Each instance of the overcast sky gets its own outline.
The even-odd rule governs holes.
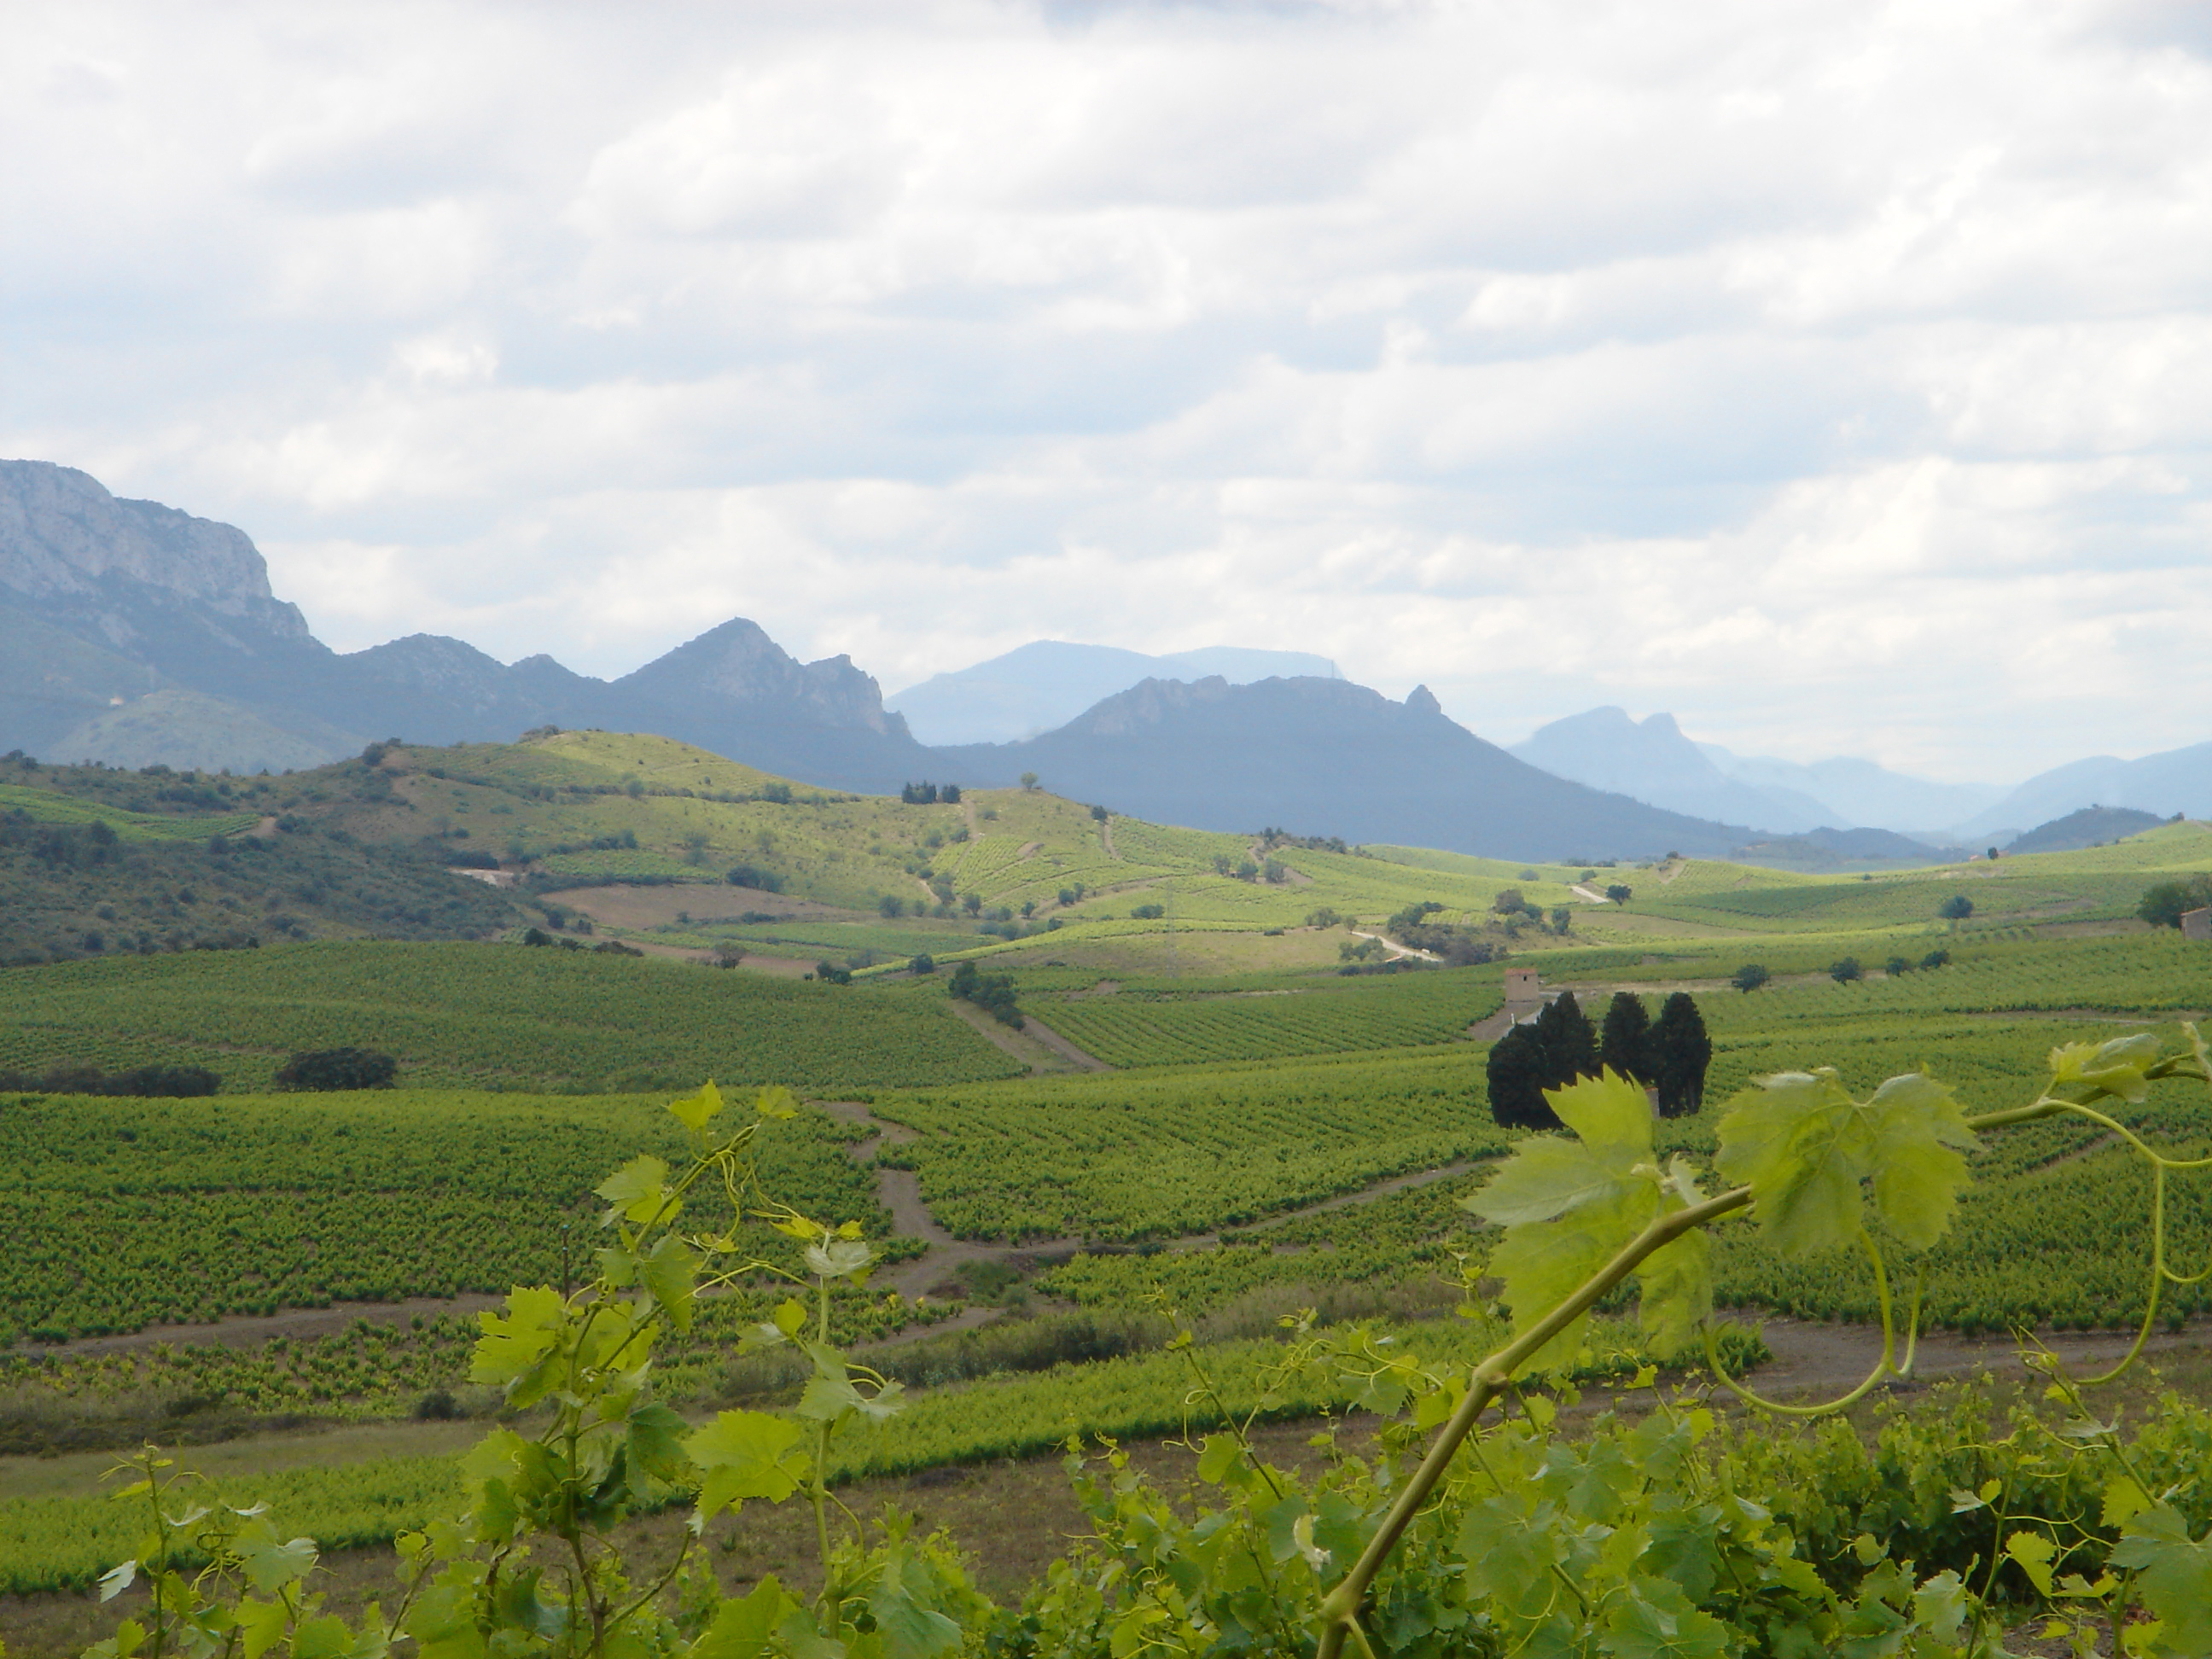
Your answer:
[[[1935,775],[2004,781],[2090,752],[2138,753],[2212,738],[2212,9],[2199,5],[1158,3],[104,4],[0,8],[0,453],[81,465],[112,487],[245,527],[321,636],[343,649],[422,629],[616,674],[735,614],[807,658],[847,651],[891,690],[1042,636],[1165,651],[1219,643],[1313,650],[1395,696],[1425,681],[1454,716],[1498,741],[1601,702],[1676,713],[1692,735],[1801,760],[1856,752]]]

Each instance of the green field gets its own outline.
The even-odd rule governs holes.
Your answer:
[[[1166,992],[1127,989],[1105,995],[1087,992],[1036,998],[1030,1005],[1036,1015],[1085,1050],[1117,1066],[1178,1065],[1336,1054],[1461,1041],[1469,1025],[1493,1013],[1503,1004],[1502,975],[1497,969],[1468,969],[1351,979],[1334,978],[1248,989]]]
[[[590,1189],[641,1149],[672,1154],[681,1145],[660,1096],[537,1097],[429,1091],[157,1101],[29,1097],[0,1106],[0,1222],[15,1243],[0,1264],[0,1301],[10,1334],[62,1337],[347,1302],[494,1291],[560,1277],[564,1239],[580,1261],[591,1246],[574,1224],[598,1212]],[[791,1203],[836,1219],[858,1219],[879,1237],[889,1231],[872,1181],[845,1153],[853,1129],[813,1112],[768,1131],[767,1168]]]
[[[0,1018],[0,1067],[33,1073],[58,1060],[85,1060],[112,1069],[156,1062],[207,1066],[235,1091],[264,1089],[289,1053],[352,1045],[393,1054],[400,1061],[403,1087],[599,1090],[686,1089],[702,1078],[832,1091],[865,1086],[992,1079],[1021,1069],[953,1015],[942,999],[896,998],[863,986],[836,987],[714,970],[662,958],[486,945],[338,942],[258,951],[110,958],[17,973]]]

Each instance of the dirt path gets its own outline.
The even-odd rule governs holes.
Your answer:
[[[1418,1188],[1468,1173],[1480,1166],[1479,1161],[1462,1160],[1434,1169],[1390,1177],[1365,1187],[1287,1212],[1205,1233],[1186,1236],[1169,1242],[1164,1248],[1170,1252],[1209,1249],[1218,1245],[1224,1238],[1242,1237],[1307,1218],[1374,1202],[1395,1193]]]
[[[1443,958],[1435,953],[1423,950],[1404,946],[1382,934],[1355,928],[1347,928],[1356,936],[1374,940],[1382,945],[1392,956],[1401,958],[1412,958],[1431,962],[1441,962]]]
[[[1540,1012],[1545,1004],[1541,1001],[1505,1004],[1497,1013],[1468,1026],[1465,1035],[1470,1041],[1496,1041],[1514,1025]]]
[[[1772,1316],[1759,1322],[1774,1360],[1759,1370],[1759,1391],[1771,1396],[1797,1395],[1837,1396],[1856,1386],[1880,1357],[1881,1340],[1878,1327],[1808,1322]],[[1911,1388],[1915,1382],[1970,1374],[1984,1367],[1995,1375],[2025,1375],[2016,1344],[2008,1336],[1966,1337],[1952,1332],[1923,1333],[1917,1346],[1911,1379],[1892,1387]],[[2124,1356],[2133,1341],[2132,1333],[2042,1333],[2039,1338],[2070,1364],[2108,1365]],[[2201,1328],[2154,1334],[2145,1346],[2148,1354],[2204,1349],[2209,1333]]]
[[[1030,1014],[1024,1013],[1026,1033],[1062,1055],[1080,1071],[1105,1072],[1115,1069],[1109,1064],[1080,1048],[1071,1041]]]
[[[939,1225],[920,1195],[919,1172],[875,1165],[879,1198],[900,1233],[921,1240],[927,1248],[921,1257],[885,1271],[876,1281],[910,1298],[923,1293],[970,1261],[1005,1261],[1030,1269],[1074,1255],[1086,1242],[1073,1237],[1007,1245],[957,1239]],[[1475,1161],[1462,1160],[1446,1165],[1386,1178],[1363,1188],[1252,1222],[1166,1242],[1167,1249],[1186,1250],[1212,1248],[1222,1239],[1363,1204],[1468,1173],[1478,1166]],[[850,1156],[865,1165],[873,1164],[878,1147],[908,1144],[917,1138],[914,1130],[876,1118],[862,1103],[818,1101],[813,1103],[839,1120],[876,1130],[871,1138],[849,1146]],[[987,1310],[971,1323],[981,1323],[996,1310]],[[928,1328],[935,1331],[959,1328],[947,1323]]]
[[[327,1309],[296,1309],[266,1316],[232,1316],[208,1323],[154,1325],[134,1333],[77,1339],[60,1343],[21,1344],[17,1352],[66,1359],[146,1350],[159,1344],[252,1347],[277,1337],[314,1339],[338,1333],[359,1320],[386,1324],[404,1323],[419,1316],[427,1321],[442,1315],[468,1315],[503,1304],[504,1296],[467,1292],[451,1299],[422,1297],[392,1302],[337,1304]]]

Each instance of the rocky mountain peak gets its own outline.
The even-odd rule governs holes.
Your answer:
[[[298,608],[274,599],[264,557],[242,531],[154,502],[118,498],[86,472],[40,460],[0,460],[0,586],[44,608],[82,611],[144,597],[144,590],[185,599],[278,639],[305,644],[312,638]],[[102,628],[112,639],[123,625],[118,618]]]
[[[803,664],[778,646],[759,625],[745,618],[734,618],[690,641],[616,683],[620,690],[659,698],[695,697],[702,693],[733,702],[770,702],[798,706],[822,724],[906,736],[903,719],[884,710],[879,684],[843,654]]]

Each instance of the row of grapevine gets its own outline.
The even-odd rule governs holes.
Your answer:
[[[403,1085],[661,1089],[686,1086],[708,1075],[733,1085],[780,1082],[822,1091],[1000,1078],[1022,1069],[934,1000],[887,999],[873,991],[713,971],[673,961],[464,943],[411,944],[354,941],[244,951],[108,958],[14,972],[0,1019],[0,1068],[36,1073],[59,1060],[90,1061],[112,1070],[155,1060],[207,1065],[234,1087],[264,1087],[289,1052],[350,1045],[391,1052],[401,1060]]]
[[[0,1227],[17,1244],[0,1258],[1,1333],[55,1339],[349,1302],[493,1291],[561,1276],[564,1242],[583,1260],[590,1249],[563,1230],[593,1206],[589,1189],[639,1146],[676,1150],[658,1099],[449,1094],[430,1091],[179,1101],[23,1099],[0,1109]],[[811,1112],[775,1127],[763,1156],[781,1193],[815,1214],[859,1220],[879,1237],[890,1229],[870,1176],[845,1154],[853,1127]]]
[[[1117,1066],[1149,1066],[1256,1060],[1448,1042],[1462,1039],[1469,1024],[1494,1012],[1502,1002],[1502,988],[1494,974],[1477,980],[1462,972],[1422,972],[1281,990],[1172,999],[1121,996],[1065,999],[1038,1009],[1040,1016],[1083,1048]]]

